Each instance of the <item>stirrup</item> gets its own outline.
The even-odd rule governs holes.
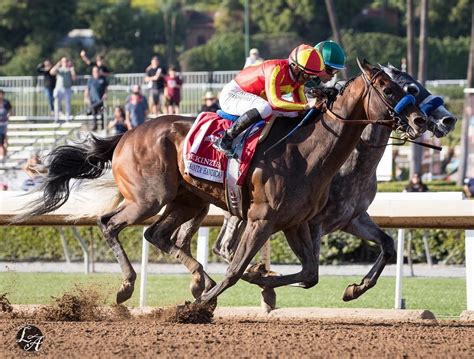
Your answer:
[[[222,153],[227,157],[230,158],[234,157],[234,151],[232,147],[228,148],[223,145],[223,138],[219,138],[213,143],[213,147],[218,151]]]

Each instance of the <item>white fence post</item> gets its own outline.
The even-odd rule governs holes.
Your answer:
[[[197,254],[197,260],[203,267],[204,271],[208,270],[207,269],[208,261],[208,252],[209,232],[209,228],[207,227],[200,227],[198,233]]]
[[[403,270],[403,253],[404,245],[405,229],[398,229],[397,252],[396,280],[395,293],[395,309],[402,309],[402,292]]]
[[[465,254],[466,276],[466,281],[467,303],[467,310],[474,311],[474,230],[465,230]]]
[[[79,231],[76,226],[72,226],[72,231],[74,236],[78,241],[80,245],[83,252],[84,260],[84,270],[85,274],[89,274],[90,272],[89,267],[90,269],[90,258],[88,248],[86,243],[79,233]]]
[[[139,307],[144,307],[146,304],[147,277],[147,269],[149,254],[149,244],[144,235],[143,234],[142,241],[142,256],[141,261],[140,284],[140,288]],[[144,234],[147,227],[143,227],[143,233]]]

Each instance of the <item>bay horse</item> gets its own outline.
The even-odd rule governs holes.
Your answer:
[[[372,268],[359,284],[353,284],[347,287],[342,300],[349,301],[357,298],[370,288],[374,286],[388,260],[395,254],[393,239],[372,221],[367,211],[377,192],[377,181],[376,170],[388,143],[391,132],[390,128],[370,124],[363,131],[361,140],[334,177],[331,182],[328,201],[323,210],[309,221],[310,229],[313,240],[314,246],[318,252],[322,236],[339,230],[356,236],[362,239],[379,244],[381,252]],[[423,86],[407,73],[399,70],[390,64],[381,67],[392,79],[408,92],[415,96],[417,106],[429,104],[430,101],[435,102],[434,96]],[[428,118],[428,129],[438,137],[444,137],[454,130],[456,117],[452,114],[438,101],[435,106],[426,106]],[[222,255],[227,261],[232,258],[239,235],[240,219],[228,215],[218,236],[216,253]],[[275,307],[276,294],[267,288],[264,292],[263,300],[271,310]],[[262,280],[253,274],[248,277],[251,282],[265,286],[269,280]],[[230,224],[231,229],[226,229],[226,224]],[[261,269],[260,274],[265,275],[265,271]]]
[[[214,303],[223,291],[237,282],[256,253],[274,232],[283,230],[291,247],[303,263],[302,272],[293,275],[277,277],[286,284],[300,282],[309,288],[317,283],[317,255],[307,222],[323,209],[327,201],[332,178],[353,150],[367,124],[376,123],[397,127],[402,118],[406,121],[406,135],[414,139],[426,130],[426,117],[415,105],[409,104],[397,115],[393,107],[406,95],[402,89],[382,71],[365,61],[358,64],[363,72],[350,83],[334,104],[334,113],[345,120],[334,121],[326,114],[308,123],[286,140],[286,146],[280,145],[267,152],[270,147],[292,129],[294,122],[288,119],[276,121],[267,139],[259,147],[252,161],[245,187],[247,199],[246,226],[233,259],[223,280],[215,285],[195,259],[178,246],[181,225],[194,218],[204,218],[210,203],[227,210],[223,185],[193,178],[184,172],[183,155],[184,140],[194,120],[180,116],[165,116],[153,121],[146,122],[132,131],[106,139],[92,137],[82,146],[60,146],[50,153],[49,171],[45,181],[42,200],[33,204],[33,208],[22,217],[49,213],[64,204],[70,193],[69,183],[71,179],[93,179],[101,177],[111,166],[115,182],[124,200],[117,208],[99,218],[98,224],[121,267],[123,275],[122,285],[117,294],[117,302],[121,303],[132,296],[136,274],[118,240],[118,233],[127,226],[138,223],[156,214],[166,205],[163,215],[145,231],[145,238],[156,247],[178,258],[194,275],[193,294],[200,303]]]

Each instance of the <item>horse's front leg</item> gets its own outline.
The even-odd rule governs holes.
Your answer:
[[[273,230],[273,224],[267,220],[250,220],[248,221],[241,239],[238,245],[234,256],[228,268],[224,279],[213,288],[204,292],[198,301],[202,303],[209,303],[216,299],[224,291],[235,284],[242,276],[245,270],[252,259],[271,235]]]
[[[346,232],[361,238],[378,244],[381,248],[381,252],[373,266],[368,273],[362,280],[360,284],[352,284],[347,287],[343,295],[343,300],[348,301],[356,299],[376,284],[377,280],[379,277],[388,261],[394,256],[395,252],[393,239],[383,231],[382,231],[378,225],[373,222],[369,215],[365,212],[352,220],[347,227],[342,230]]]

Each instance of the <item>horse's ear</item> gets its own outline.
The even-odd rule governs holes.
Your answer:
[[[391,67],[382,65],[383,64],[378,64],[381,70],[382,69],[386,74],[391,75],[392,73],[393,72]]]
[[[370,73],[373,68],[373,67],[367,60],[363,59],[362,63],[358,57],[357,59],[357,63],[361,71],[366,73],[366,74],[370,76]]]
[[[387,64],[388,68],[389,68],[396,71],[401,71],[399,69],[394,66],[390,63]]]

